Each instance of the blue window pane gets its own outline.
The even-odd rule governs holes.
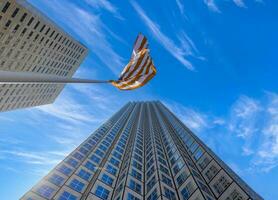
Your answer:
[[[101,186],[97,186],[97,188],[95,192],[95,195],[102,199],[107,200],[109,196],[109,191],[103,187]]]
[[[81,192],[85,185],[85,184],[81,182],[76,179],[73,179],[70,183],[70,185],[69,186],[76,191]]]
[[[120,163],[119,161],[112,157],[110,160],[110,164],[111,163],[116,166],[118,167]]]
[[[105,183],[109,185],[112,185],[114,180],[114,179],[110,177],[106,174],[103,174],[102,179],[101,180]]]
[[[77,200],[77,197],[70,193],[71,192],[64,191],[60,197],[59,196],[58,200]]]
[[[72,169],[64,165],[60,166],[57,170],[64,174],[68,176],[72,171]]]
[[[78,174],[78,176],[87,181],[90,179],[91,175],[90,173],[82,169],[81,169]]]
[[[58,186],[61,186],[64,180],[64,178],[56,174],[52,174],[54,175],[51,175],[48,179],[50,182]]]
[[[96,163],[99,164],[101,159],[98,157],[94,155],[90,157],[90,161],[91,160]]]
[[[77,167],[78,163],[79,162],[72,158],[69,158],[66,162],[66,163],[75,168]]]
[[[134,180],[130,180],[129,183],[129,187],[133,190],[139,193],[141,193],[141,185],[140,184],[135,182]]]
[[[92,171],[95,171],[96,169],[96,165],[95,165],[92,163],[88,161],[87,161],[85,165],[86,168]]]
[[[50,199],[53,193],[54,193],[54,189],[49,186],[45,185],[43,185],[39,187],[36,191],[37,193],[44,197],[48,199]]]
[[[117,171],[117,169],[110,165],[108,165],[106,169],[106,171],[107,171],[113,175],[116,175]]]
[[[140,200],[140,199],[129,193],[128,192],[127,200]]]

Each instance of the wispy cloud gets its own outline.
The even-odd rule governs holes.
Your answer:
[[[176,102],[170,101],[163,101],[164,104],[183,121],[183,123],[191,129],[199,133],[201,131],[209,126],[209,123],[206,115],[202,113],[197,111],[192,108],[184,106],[181,104]]]
[[[194,70],[194,68],[192,64],[189,60],[186,59],[186,55],[190,54],[184,49],[176,45],[174,41],[161,31],[159,25],[150,19],[150,18],[139,5],[137,2],[133,1],[131,1],[131,4],[145,24],[149,29],[153,35],[156,40],[173,56],[180,62],[188,69],[190,70]]]
[[[180,0],[176,0],[176,3],[178,7],[181,14],[184,14],[184,5],[183,4]]]
[[[233,0],[234,3],[239,7],[243,8],[247,8],[243,0]]]
[[[205,60],[207,59],[201,56],[200,55],[199,51],[196,46],[192,39],[191,39],[185,31],[181,31],[179,35],[178,33],[178,40],[180,41],[181,47],[179,48],[183,49],[185,57],[186,56],[191,56],[197,59],[201,60]]]
[[[106,0],[85,0],[87,4],[88,3],[91,7],[98,9],[103,9],[108,11],[114,15],[116,17],[120,19],[124,19],[118,11],[118,8],[117,8],[110,2]]]
[[[257,117],[262,109],[259,103],[255,100],[249,97],[245,96],[241,96],[234,104],[231,109],[230,120],[228,127],[231,131],[237,134],[237,136],[245,138],[249,138],[250,137],[257,131],[256,122]]]
[[[262,98],[256,99],[242,94],[232,105],[227,111],[227,115],[224,117],[213,116],[211,113],[200,111],[173,101],[164,101],[163,103],[168,107],[191,129],[203,139],[205,139],[207,144],[218,153],[223,151],[232,153],[238,158],[241,156],[246,160],[248,164],[243,171],[248,172],[268,172],[278,166],[278,94],[274,93],[266,92]],[[231,152],[231,149],[227,149],[229,142],[236,147],[235,151]],[[210,134],[214,135],[213,140]],[[223,141],[225,141],[225,145],[223,147]]]
[[[268,172],[272,169],[278,166],[278,99],[278,95],[275,93],[266,92],[266,94],[263,99],[257,100],[251,98],[246,96],[241,96],[236,102],[233,107],[231,111],[232,115],[230,119],[229,126],[230,131],[237,134],[237,136],[241,137],[245,143],[242,148],[242,154],[246,156],[251,156],[252,154],[252,159],[250,163],[250,169],[258,171]]]
[[[214,12],[221,13],[221,11],[215,1],[216,0],[204,0],[204,2],[209,9]],[[238,7],[243,8],[247,8],[247,7],[244,0],[230,0],[230,2],[232,2]],[[263,4],[266,3],[262,0],[254,0],[254,2]]]
[[[214,12],[221,13],[220,9],[219,9],[214,0],[204,0],[204,2],[210,10]]]
[[[20,150],[2,150],[1,152],[0,150],[0,155],[4,156],[5,158],[6,159],[14,161],[18,163],[21,163],[35,165],[52,165],[56,164],[62,160],[67,153],[62,154],[58,154],[54,152],[35,152]]]
[[[94,116],[88,111],[87,106],[83,106],[72,97],[68,94],[63,94],[60,99],[59,97],[55,102],[55,103],[37,107],[32,110],[35,110],[41,112],[48,115],[68,122],[77,124],[89,122],[91,123],[95,121],[98,121],[95,116]]]
[[[46,6],[50,8],[53,13],[53,17],[60,23],[76,34],[87,44],[90,49],[101,61],[105,65],[112,70],[112,73],[119,74],[120,70],[124,65],[123,58],[115,51],[113,47],[108,40],[109,37],[114,37],[117,35],[107,27],[101,18],[101,16],[95,12],[91,11],[85,9],[80,7],[72,2],[58,0],[48,1],[44,0],[43,2]],[[100,7],[107,9],[111,12],[116,13],[116,8],[112,6],[112,4],[107,1],[96,1],[95,6]],[[118,35],[115,39],[119,40]]]
[[[258,154],[258,159],[256,160],[256,164],[260,164],[264,165],[264,170],[267,171],[271,170],[273,168],[278,166],[278,94],[274,93],[268,93],[268,103],[265,109],[266,119],[265,125],[262,130],[263,134],[263,140],[262,144],[259,149]]]

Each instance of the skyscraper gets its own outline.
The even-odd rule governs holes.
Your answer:
[[[116,200],[154,200],[158,199],[179,200],[211,200],[215,199],[228,200],[258,200],[263,199],[255,192],[218,157],[174,115],[160,102],[131,103],[127,104],[98,129],[59,164],[35,186],[20,199],[27,200],[43,200],[47,199],[70,200],[84,199],[91,200],[109,199]]]
[[[28,72],[52,75],[57,76],[71,77],[77,69],[87,54],[87,48],[75,40],[61,29],[53,22],[24,0],[0,0],[0,70],[20,72]],[[52,103],[63,89],[64,85],[60,84],[0,84],[0,111],[4,111],[14,109],[40,105]]]

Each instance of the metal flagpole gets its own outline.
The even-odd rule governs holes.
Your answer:
[[[0,71],[0,84],[55,84],[76,83],[108,83],[112,81],[108,80],[96,80],[84,79],[64,77],[52,75],[39,74],[35,73],[25,72],[16,72],[4,71]]]

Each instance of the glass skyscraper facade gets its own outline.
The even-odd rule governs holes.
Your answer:
[[[71,153],[46,176],[20,199],[27,200],[43,200],[47,199],[64,200],[105,200],[109,199],[116,200],[209,200],[217,199],[230,200],[258,200],[262,198],[254,191],[218,157],[171,112],[162,104],[162,103],[156,102],[132,102],[127,104],[115,114],[86,140]]]

